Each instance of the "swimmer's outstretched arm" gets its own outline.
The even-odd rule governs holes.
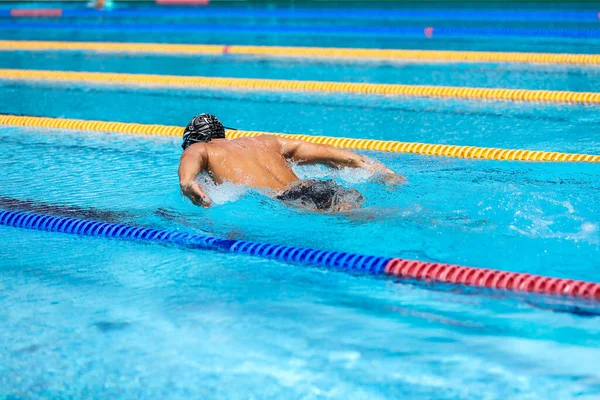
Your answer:
[[[284,157],[300,164],[321,164],[336,168],[350,167],[351,168],[360,168],[382,177],[388,183],[404,183],[408,180],[402,175],[398,174],[383,164],[367,157],[356,154],[350,151],[323,144],[316,144],[298,140],[277,137],[277,141],[280,143]]]
[[[212,202],[208,195],[203,190],[196,180],[199,173],[206,169],[208,164],[207,153],[203,146],[194,145],[187,148],[183,153],[181,157],[178,174],[179,174],[180,186],[182,193],[191,200],[193,204],[207,208],[211,206]]]

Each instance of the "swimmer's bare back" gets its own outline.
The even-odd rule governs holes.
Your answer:
[[[272,135],[262,135],[254,138],[247,137],[230,140],[224,139],[214,139],[208,142],[201,142],[190,145],[182,154],[179,169],[179,175],[181,190],[196,206],[211,207],[212,201],[196,179],[200,173],[206,171],[217,184],[228,182],[267,190],[273,195],[278,195],[290,184],[299,180],[291,167],[291,163],[304,164],[321,164],[336,168],[360,168],[383,177],[387,183],[404,183],[407,179],[394,172],[380,163],[346,150],[327,145],[316,144]]]

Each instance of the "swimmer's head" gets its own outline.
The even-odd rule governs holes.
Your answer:
[[[214,139],[225,139],[225,129],[217,117],[210,114],[201,114],[195,117],[194,117],[185,129],[183,136],[182,148],[185,149],[192,144],[199,142],[208,142]]]

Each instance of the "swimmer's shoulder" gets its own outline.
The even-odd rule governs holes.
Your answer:
[[[187,148],[190,149],[195,146],[198,147],[193,151],[199,152],[218,153],[230,151],[237,151],[236,144],[241,144],[246,147],[251,146],[259,146],[278,150],[281,146],[277,135],[262,134],[254,137],[241,137],[224,141],[217,144],[213,141],[206,143],[197,143]],[[201,149],[200,146],[204,146]]]
[[[208,150],[206,144],[206,143],[205,143],[200,142],[189,145],[183,152],[181,156],[182,160],[184,158],[190,157],[203,158],[207,156],[208,154]]]
[[[277,135],[267,134],[262,134],[255,137],[253,138],[259,141],[266,142],[278,142],[279,138]]]
[[[207,148],[207,143],[203,142],[197,142],[192,144],[185,149],[183,153],[189,153],[189,154],[206,152]]]
[[[263,134],[250,138],[251,140],[269,148],[276,149],[278,150],[281,146],[279,139],[281,139],[279,137],[275,135],[266,134]]]

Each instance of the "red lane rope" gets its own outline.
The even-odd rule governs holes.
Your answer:
[[[600,284],[596,283],[549,277],[520,273],[399,259],[380,256],[372,256],[336,251],[330,251],[262,243],[185,233],[180,231],[168,231],[90,220],[0,209],[0,225],[13,227],[94,237],[101,237],[155,243],[164,243],[196,249],[209,249],[250,255],[298,264],[309,265],[345,272],[392,276],[402,279],[413,279],[427,282],[432,281],[468,286],[564,296],[600,301]]]
[[[47,8],[45,9],[11,9],[10,12],[11,17],[62,17],[62,9],[53,9]]]
[[[155,0],[155,3],[161,5],[207,5],[209,4],[209,0]]]
[[[384,270],[386,274],[402,278],[410,278],[423,281],[434,281],[486,288],[497,289],[554,295],[571,296],[600,300],[600,284],[576,280],[548,277],[523,273],[460,266],[456,265],[434,263],[406,260],[396,258],[389,261]]]

